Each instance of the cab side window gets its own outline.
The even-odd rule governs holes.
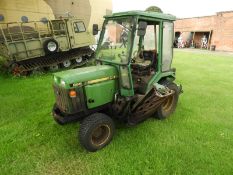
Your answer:
[[[75,22],[74,25],[74,29],[75,33],[79,33],[87,31],[86,30],[85,26],[83,22]]]

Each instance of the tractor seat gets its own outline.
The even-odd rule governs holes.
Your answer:
[[[152,62],[150,60],[146,60],[140,59],[139,58],[134,62],[136,63],[132,63],[133,68],[134,67],[136,67],[140,68],[145,69],[149,67],[150,67]]]
[[[138,75],[144,76],[145,75],[149,75],[151,71],[151,61],[147,60],[148,61],[145,61],[141,63],[136,63],[136,62],[132,64],[131,65],[132,69],[132,73]]]
[[[135,62],[131,64],[132,69],[132,73],[138,75],[144,76],[145,75],[150,75],[151,71],[152,71],[152,67],[154,67],[155,59],[155,53],[152,51],[145,51],[144,50],[143,55],[142,55],[135,59]]]

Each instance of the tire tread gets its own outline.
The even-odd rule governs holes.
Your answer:
[[[107,145],[111,141],[113,134],[115,130],[114,123],[111,118],[106,115],[107,114],[99,113],[95,113],[85,118],[81,124],[79,132],[79,141],[82,146],[89,151],[93,152],[98,150],[102,148]],[[109,140],[103,145],[97,148],[92,145],[91,145],[88,139],[90,135],[90,130],[98,124],[102,124],[100,123],[107,123],[111,125],[111,132],[112,132]]]

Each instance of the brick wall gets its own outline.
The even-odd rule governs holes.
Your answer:
[[[231,12],[220,12],[213,16],[201,17],[194,18],[180,19],[175,22],[175,32],[200,32],[209,31],[213,30],[212,37],[210,43],[210,45],[216,45],[216,50],[227,51],[233,51],[233,11],[229,11]]]

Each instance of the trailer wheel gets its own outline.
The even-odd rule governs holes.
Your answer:
[[[114,134],[115,128],[114,123],[112,119],[106,115],[101,113],[95,113],[89,116],[90,117],[85,118],[81,124],[79,134],[79,140],[81,145],[86,149],[91,152],[94,152],[104,147],[110,143]]]
[[[57,52],[58,50],[58,42],[57,41],[53,39],[48,39],[50,40],[46,40],[44,43],[44,50],[46,54],[52,54]]]
[[[168,118],[175,110],[178,102],[180,91],[179,93],[179,89],[176,84],[171,82],[166,81],[162,83],[162,84],[166,86],[170,89],[174,91],[175,91],[175,93],[167,99],[166,100],[157,110],[155,114],[155,117],[161,120]]]

